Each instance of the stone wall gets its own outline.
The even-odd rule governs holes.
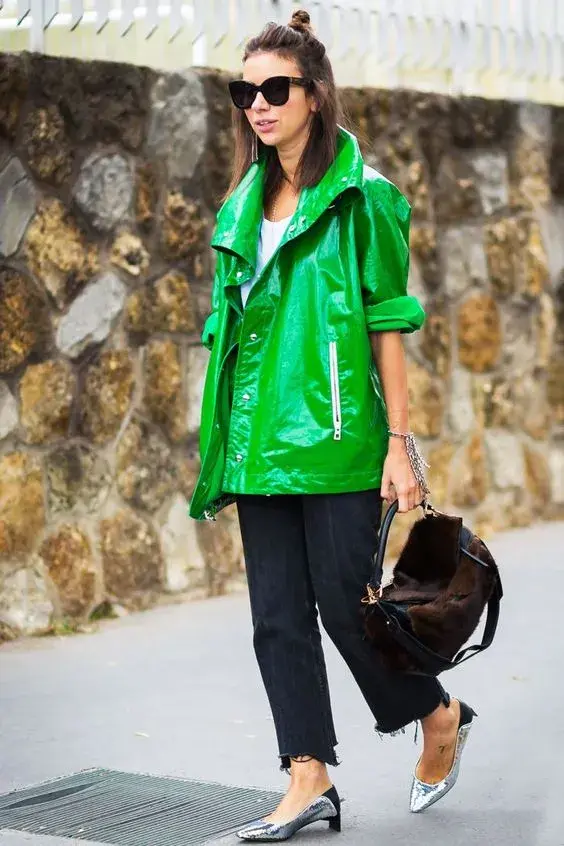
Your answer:
[[[208,245],[218,200],[226,185],[232,145],[225,75],[207,69],[163,76],[149,69],[23,54],[0,56],[0,636],[83,627],[96,618],[167,601],[221,593],[243,584],[242,556],[233,509],[222,512],[216,525],[194,523],[185,514],[198,466],[197,441],[200,399],[207,356],[198,339],[208,305],[214,264]],[[428,456],[435,503],[460,510],[483,532],[564,514],[564,110],[399,92],[344,90],[344,98],[367,159],[400,185],[413,204],[412,287],[429,311],[424,331],[407,339],[413,423]]]

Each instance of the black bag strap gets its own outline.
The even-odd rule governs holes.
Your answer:
[[[379,590],[383,576],[383,565],[388,538],[389,533],[394,516],[398,512],[399,504],[397,499],[389,507],[382,522],[378,533],[376,554],[374,558],[374,564],[372,576],[369,583],[374,590]]]
[[[455,667],[491,646],[497,629],[500,609],[500,601],[503,595],[503,591],[499,574],[496,570],[495,584],[487,606],[487,617],[481,642],[464,648],[451,660],[442,656],[423,644],[420,640],[403,629],[397,619],[385,609],[385,603],[378,603],[379,610],[386,618],[386,622],[393,630],[395,638],[406,651],[414,657],[421,668],[420,673],[435,675],[441,672]],[[397,499],[389,508],[382,523],[378,537],[378,547],[375,557],[374,570],[370,585],[376,592],[380,589],[383,572],[383,564],[388,536],[393,519],[398,511],[399,505]],[[460,551],[480,566],[489,567],[461,544]]]

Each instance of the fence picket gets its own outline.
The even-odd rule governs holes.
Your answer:
[[[564,102],[564,0],[378,0],[311,0],[307,5],[316,31],[330,54],[338,83],[362,85],[405,85],[440,91]],[[296,3],[291,0],[160,0],[135,0],[5,0],[0,15],[0,35],[20,26],[29,33],[29,48],[38,51],[46,50],[45,33],[51,27],[65,28],[68,40],[57,38],[57,48],[64,54],[84,57],[91,33],[99,33],[113,20],[122,39],[116,60],[135,61],[142,52],[130,47],[140,35],[129,34],[138,18],[141,36],[148,40],[157,30],[165,32],[171,42],[178,36],[187,36],[187,52],[182,48],[168,51],[163,61],[169,69],[198,62],[233,70],[239,69],[242,44],[269,19],[286,24]],[[153,48],[147,46],[145,60],[161,66],[162,52],[152,57]],[[11,49],[9,39],[6,48],[0,39],[0,49]]]

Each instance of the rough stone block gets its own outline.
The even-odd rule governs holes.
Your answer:
[[[443,223],[456,222],[482,215],[482,203],[475,173],[469,163],[461,156],[446,155],[443,159],[436,178],[435,201],[435,209],[437,220]]]
[[[233,506],[225,509],[217,515],[216,521],[213,525],[205,521],[197,523],[196,530],[200,549],[202,550],[209,574],[209,591],[211,595],[219,595],[225,593],[231,581],[243,573],[243,551],[236,510]]]
[[[114,320],[121,312],[125,302],[126,292],[125,286],[115,274],[108,272],[92,283],[79,294],[59,323],[56,336],[56,343],[61,352],[75,359],[91,344],[101,343],[109,336]]]
[[[126,328],[131,332],[147,335],[158,332],[183,333],[195,332],[196,328],[193,299],[189,283],[185,276],[176,271],[171,271],[153,283],[133,293],[128,300],[126,314]]]
[[[176,470],[170,449],[165,439],[157,431],[153,431],[143,419],[135,418],[127,427],[118,445],[116,457],[117,483],[118,489],[123,499],[132,505],[152,513],[156,511],[175,490],[175,476]]]
[[[28,92],[28,77],[27,68],[24,56],[16,53],[2,53],[0,57],[0,135],[11,139],[15,135],[21,111]]]
[[[59,308],[63,308],[73,297],[79,288],[99,271],[99,255],[95,245],[88,243],[87,238],[74,219],[59,200],[43,200],[29,227],[25,239],[25,252],[30,270],[43,284]]]
[[[23,558],[32,551],[45,523],[45,512],[42,471],[38,459],[32,454],[20,452],[11,452],[0,457],[0,474],[1,486],[0,509],[0,559],[6,560]]]
[[[552,141],[549,161],[551,185],[552,190],[556,196],[560,198],[564,197],[564,110],[560,107],[553,107],[552,112]]]
[[[183,385],[180,349],[172,340],[153,340],[146,346],[145,361],[145,386],[144,399],[147,410],[152,421],[162,426],[172,441],[179,441],[186,434],[185,393]]]
[[[429,465],[426,476],[428,485],[431,493],[430,498],[434,505],[441,507],[447,503],[449,496],[451,476],[451,465],[455,450],[454,445],[448,442],[444,442],[438,446],[431,449],[427,455],[427,461]]]
[[[551,494],[551,482],[549,465],[546,456],[539,450],[525,444],[524,449],[525,472],[526,488],[530,495],[532,500],[533,506],[537,512],[542,512],[550,502]]]
[[[139,237],[129,232],[123,232],[117,237],[112,246],[111,255],[111,261],[113,265],[120,268],[133,277],[138,277],[144,274],[148,268],[150,263],[150,256]]]
[[[536,362],[537,367],[543,369],[547,368],[552,357],[554,347],[557,325],[557,319],[556,310],[553,298],[546,292],[539,297],[539,309],[536,316],[537,338],[536,345],[537,349]]]
[[[181,494],[177,494],[174,498],[167,514],[166,519],[161,530],[161,541],[164,561],[165,575],[165,589],[170,592],[178,592],[196,588],[205,588],[208,580],[206,563],[198,543],[196,522],[189,517],[186,500]]]
[[[33,109],[29,112],[23,124],[22,131],[22,143],[26,156],[29,168],[37,179],[59,186],[63,184],[70,176],[73,163],[74,151],[66,132],[65,123],[56,104],[52,103],[44,107]]]
[[[444,408],[445,402],[443,385],[440,381],[432,377],[424,368],[412,361],[408,361],[408,387],[411,429],[417,434],[423,437],[438,437],[441,433]]]
[[[112,516],[102,520],[99,527],[105,591],[109,600],[116,600],[129,609],[146,607],[154,601],[163,583],[163,568],[162,555],[157,534],[150,523],[129,509],[123,509]]]
[[[448,306],[441,298],[427,308],[427,316],[422,330],[421,351],[432,367],[434,373],[444,379],[450,371],[452,342],[451,333],[451,320]]]
[[[403,185],[406,196],[411,205],[413,218],[418,219],[426,220],[430,218],[432,213],[430,181],[424,162],[416,159],[408,164],[405,168],[395,162],[394,163],[398,170],[397,182]]]
[[[16,428],[18,424],[18,408],[16,400],[8,387],[5,383],[0,382],[0,441],[12,433]]]
[[[67,129],[72,140],[75,144],[102,145],[122,144],[127,150],[138,150],[145,140],[148,115],[150,109],[149,92],[155,73],[147,68],[107,61],[85,61],[33,53],[29,58],[30,68],[30,98],[35,105],[42,106],[51,103],[56,103],[67,121]]]
[[[554,355],[548,366],[547,375],[547,398],[551,411],[553,422],[564,423],[564,355],[560,349],[558,353]]]
[[[476,175],[476,182],[481,199],[483,210],[486,215],[490,215],[507,206],[509,202],[508,159],[506,152],[492,152],[476,154],[471,159],[471,165]]]
[[[533,374],[536,366],[538,333],[536,319],[537,315],[531,304],[521,300],[504,303],[500,309],[503,343],[503,349],[500,364],[504,371],[514,378],[519,378]]]
[[[440,250],[445,272],[444,276],[445,290],[448,296],[455,300],[466,294],[474,287],[484,287],[488,279],[488,273],[481,226],[475,225],[464,225],[444,229],[440,241]]]
[[[20,382],[21,423],[24,428],[26,441],[31,444],[40,444],[55,441],[68,435],[72,407],[75,389],[75,379],[72,369],[68,363],[63,361],[47,361],[40,364],[28,366]]]
[[[89,447],[82,444],[66,443],[50,452],[46,459],[47,494],[49,510],[51,515],[74,512],[80,515],[97,513],[107,496],[112,480],[110,469],[106,460]]]
[[[205,380],[210,353],[206,348],[200,346],[196,347],[191,347],[188,351],[186,371],[187,385],[187,429],[190,434],[195,434],[199,431],[200,425],[201,410]]]
[[[478,97],[464,97],[452,100],[451,113],[452,138],[455,144],[464,148],[472,148],[497,144],[503,146],[509,134],[513,132],[517,122],[518,110],[518,104],[505,101],[490,100]]]
[[[134,385],[134,376],[132,363],[128,350],[106,350],[100,355],[99,360],[90,366],[86,372],[82,394],[80,398],[81,421],[80,426],[82,434],[89,438],[96,444],[105,443],[116,436],[122,424],[131,402]]]
[[[484,434],[487,451],[488,462],[494,486],[501,490],[508,488],[525,488],[525,468],[523,450],[519,439],[516,435],[506,431],[490,429]]]
[[[525,432],[537,441],[547,439],[550,429],[552,418],[547,401],[545,381],[533,375],[525,376],[520,382],[518,418],[522,421],[522,426]]]
[[[482,372],[492,369],[498,361],[501,347],[501,330],[499,313],[496,303],[489,294],[478,294],[467,298],[460,307],[458,314],[458,330],[459,358],[460,362],[474,372]]]
[[[410,240],[411,256],[417,260],[420,268],[421,274],[426,286],[432,291],[440,287],[441,283],[441,274],[439,270],[436,230],[433,225],[421,225],[413,224],[410,230]]]
[[[517,130],[510,148],[511,205],[535,208],[550,201],[550,168],[549,161],[552,130],[550,107],[535,103],[530,102],[519,105]]]
[[[32,567],[21,569],[8,575],[0,585],[0,622],[15,634],[20,635],[37,635],[47,632],[50,628],[54,609],[45,580],[39,569]]]
[[[517,398],[519,387],[517,380],[507,378],[500,373],[490,378],[482,379],[476,378],[474,384],[474,404],[476,415],[484,427],[493,428],[513,427],[517,422]]]
[[[483,501],[487,494],[489,487],[489,477],[483,440],[480,432],[476,431],[472,436],[469,442],[457,456],[452,465],[452,477],[453,481],[452,494],[452,500],[456,507],[465,508],[474,507]]]
[[[104,155],[94,153],[84,161],[73,191],[75,201],[95,228],[102,232],[110,232],[118,223],[128,220],[134,191],[134,181],[130,163],[120,154]]]
[[[192,177],[205,149],[207,137],[207,107],[202,82],[198,74],[190,68],[180,73],[170,74],[159,78],[152,90],[152,110],[148,141],[148,150],[154,156],[165,160],[169,179],[181,181],[188,180]]]
[[[29,278],[15,269],[0,267],[0,374],[10,373],[27,360],[32,353],[40,353],[46,346],[50,333],[49,314],[45,303]]]
[[[457,366],[453,371],[450,382],[450,393],[448,409],[448,426],[451,436],[455,440],[460,440],[464,438],[473,430],[475,423],[475,417],[472,399],[472,378],[469,372]]]
[[[555,505],[564,505],[564,447],[560,444],[554,444],[550,450],[549,457],[549,462],[551,478],[551,490],[552,500]]]
[[[138,164],[136,172],[135,191],[135,215],[137,224],[144,232],[149,231],[152,227],[156,217],[160,191],[161,174],[159,173],[159,169],[155,163],[151,161],[143,161]]]
[[[39,550],[39,554],[57,590],[59,614],[72,617],[85,617],[94,606],[99,592],[97,570],[90,541],[87,535],[77,525],[67,524],[59,527],[45,538]]]
[[[16,253],[35,210],[36,204],[36,193],[35,188],[27,176],[20,162],[16,157],[11,157],[0,172],[0,256],[8,257]]]
[[[184,258],[207,248],[206,242],[207,220],[202,216],[200,203],[196,200],[185,197],[181,192],[173,191],[167,195],[164,206],[161,239],[162,252],[166,259],[177,260]]]

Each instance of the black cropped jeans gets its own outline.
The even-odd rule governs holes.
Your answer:
[[[376,731],[389,734],[433,712],[443,701],[447,706],[450,698],[436,678],[391,673],[381,664],[373,648],[363,638],[359,607],[370,575],[381,513],[381,501],[378,489],[352,493],[309,495],[238,495],[237,501],[248,579],[256,655],[275,723],[282,768],[288,768],[290,756],[309,755],[329,764],[338,764],[334,748],[337,740],[334,727],[326,669],[318,623],[318,611],[323,626],[350,669],[376,721]]]

